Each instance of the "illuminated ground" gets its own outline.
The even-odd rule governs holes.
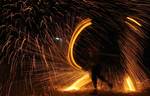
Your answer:
[[[101,91],[98,91],[97,95],[93,94],[92,95],[92,91],[86,92],[85,91],[81,92],[65,92],[63,96],[150,96],[150,89],[148,89],[146,90],[141,92],[129,93],[113,92],[109,91],[111,92],[108,91],[106,92],[102,91],[104,92]]]

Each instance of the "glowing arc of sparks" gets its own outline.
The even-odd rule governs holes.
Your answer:
[[[73,51],[75,43],[77,39],[77,38],[82,31],[86,28],[92,24],[91,20],[92,19],[89,18],[85,19],[78,24],[75,30],[76,31],[74,31],[69,44],[67,56],[67,59],[70,65],[74,68],[78,70],[82,69],[76,62],[73,55]]]

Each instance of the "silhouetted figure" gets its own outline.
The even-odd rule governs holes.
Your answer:
[[[101,64],[97,64],[99,63],[99,59],[98,52],[93,48],[89,48],[88,51],[88,64],[89,62],[88,67],[89,65],[90,69],[89,71],[91,72],[91,77],[94,88],[95,93],[97,89],[97,80],[99,79],[104,82],[108,84],[108,86],[112,89],[113,86],[112,83],[111,83],[107,80],[103,77],[105,76],[100,75],[101,68],[102,68]]]
[[[100,75],[99,70],[100,72],[100,66],[97,65],[99,64],[96,64],[92,66],[91,71],[91,76],[93,85],[95,90],[97,90],[97,80],[99,79],[104,82],[108,84],[108,85],[112,90],[112,83],[111,83],[107,80],[103,77],[105,76]]]

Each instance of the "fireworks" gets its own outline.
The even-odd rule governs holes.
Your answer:
[[[104,67],[101,74],[104,74],[106,78],[111,80],[114,84],[114,89],[115,91],[119,89],[124,90],[124,84],[131,88],[126,90],[139,90],[135,87],[141,86],[140,89],[146,87],[139,85],[147,80],[147,74],[144,72],[141,58],[144,51],[144,47],[147,29],[146,29],[149,25],[149,14],[150,2],[145,0],[141,2],[137,0],[136,1],[106,0],[40,0],[37,2],[26,0],[10,0],[8,1],[4,0],[0,2],[0,40],[0,76],[1,74],[0,83],[0,96],[27,96],[31,95],[36,96],[42,95],[47,96],[46,94],[53,96],[57,96],[61,95],[56,91],[69,90],[78,90],[84,87],[88,88],[92,88],[91,84],[90,75],[89,73],[84,71],[80,65],[84,62],[86,57],[81,50],[88,47],[97,45],[96,49],[100,50],[101,54],[106,56],[100,62]],[[123,86],[116,86],[119,84]],[[103,87],[106,84],[102,84]]]

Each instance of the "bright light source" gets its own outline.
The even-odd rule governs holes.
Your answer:
[[[130,92],[135,92],[136,90],[136,89],[132,80],[128,75],[125,79],[125,81],[124,85],[125,91]]]
[[[67,55],[67,59],[70,65],[74,68],[78,70],[81,70],[82,69],[76,62],[73,55],[74,51],[73,48],[74,50],[74,46],[76,41],[78,37],[84,29],[91,25],[92,25],[92,19],[88,18],[84,20],[79,23],[76,28],[73,34],[69,43],[68,51]]]
[[[86,85],[91,82],[91,80],[89,74],[90,73],[85,73],[84,76],[83,76],[80,78],[70,86],[64,89],[64,91],[74,91],[75,90],[76,91],[80,89],[82,87]]]
[[[58,37],[54,38],[57,40],[61,40],[62,39]]]

